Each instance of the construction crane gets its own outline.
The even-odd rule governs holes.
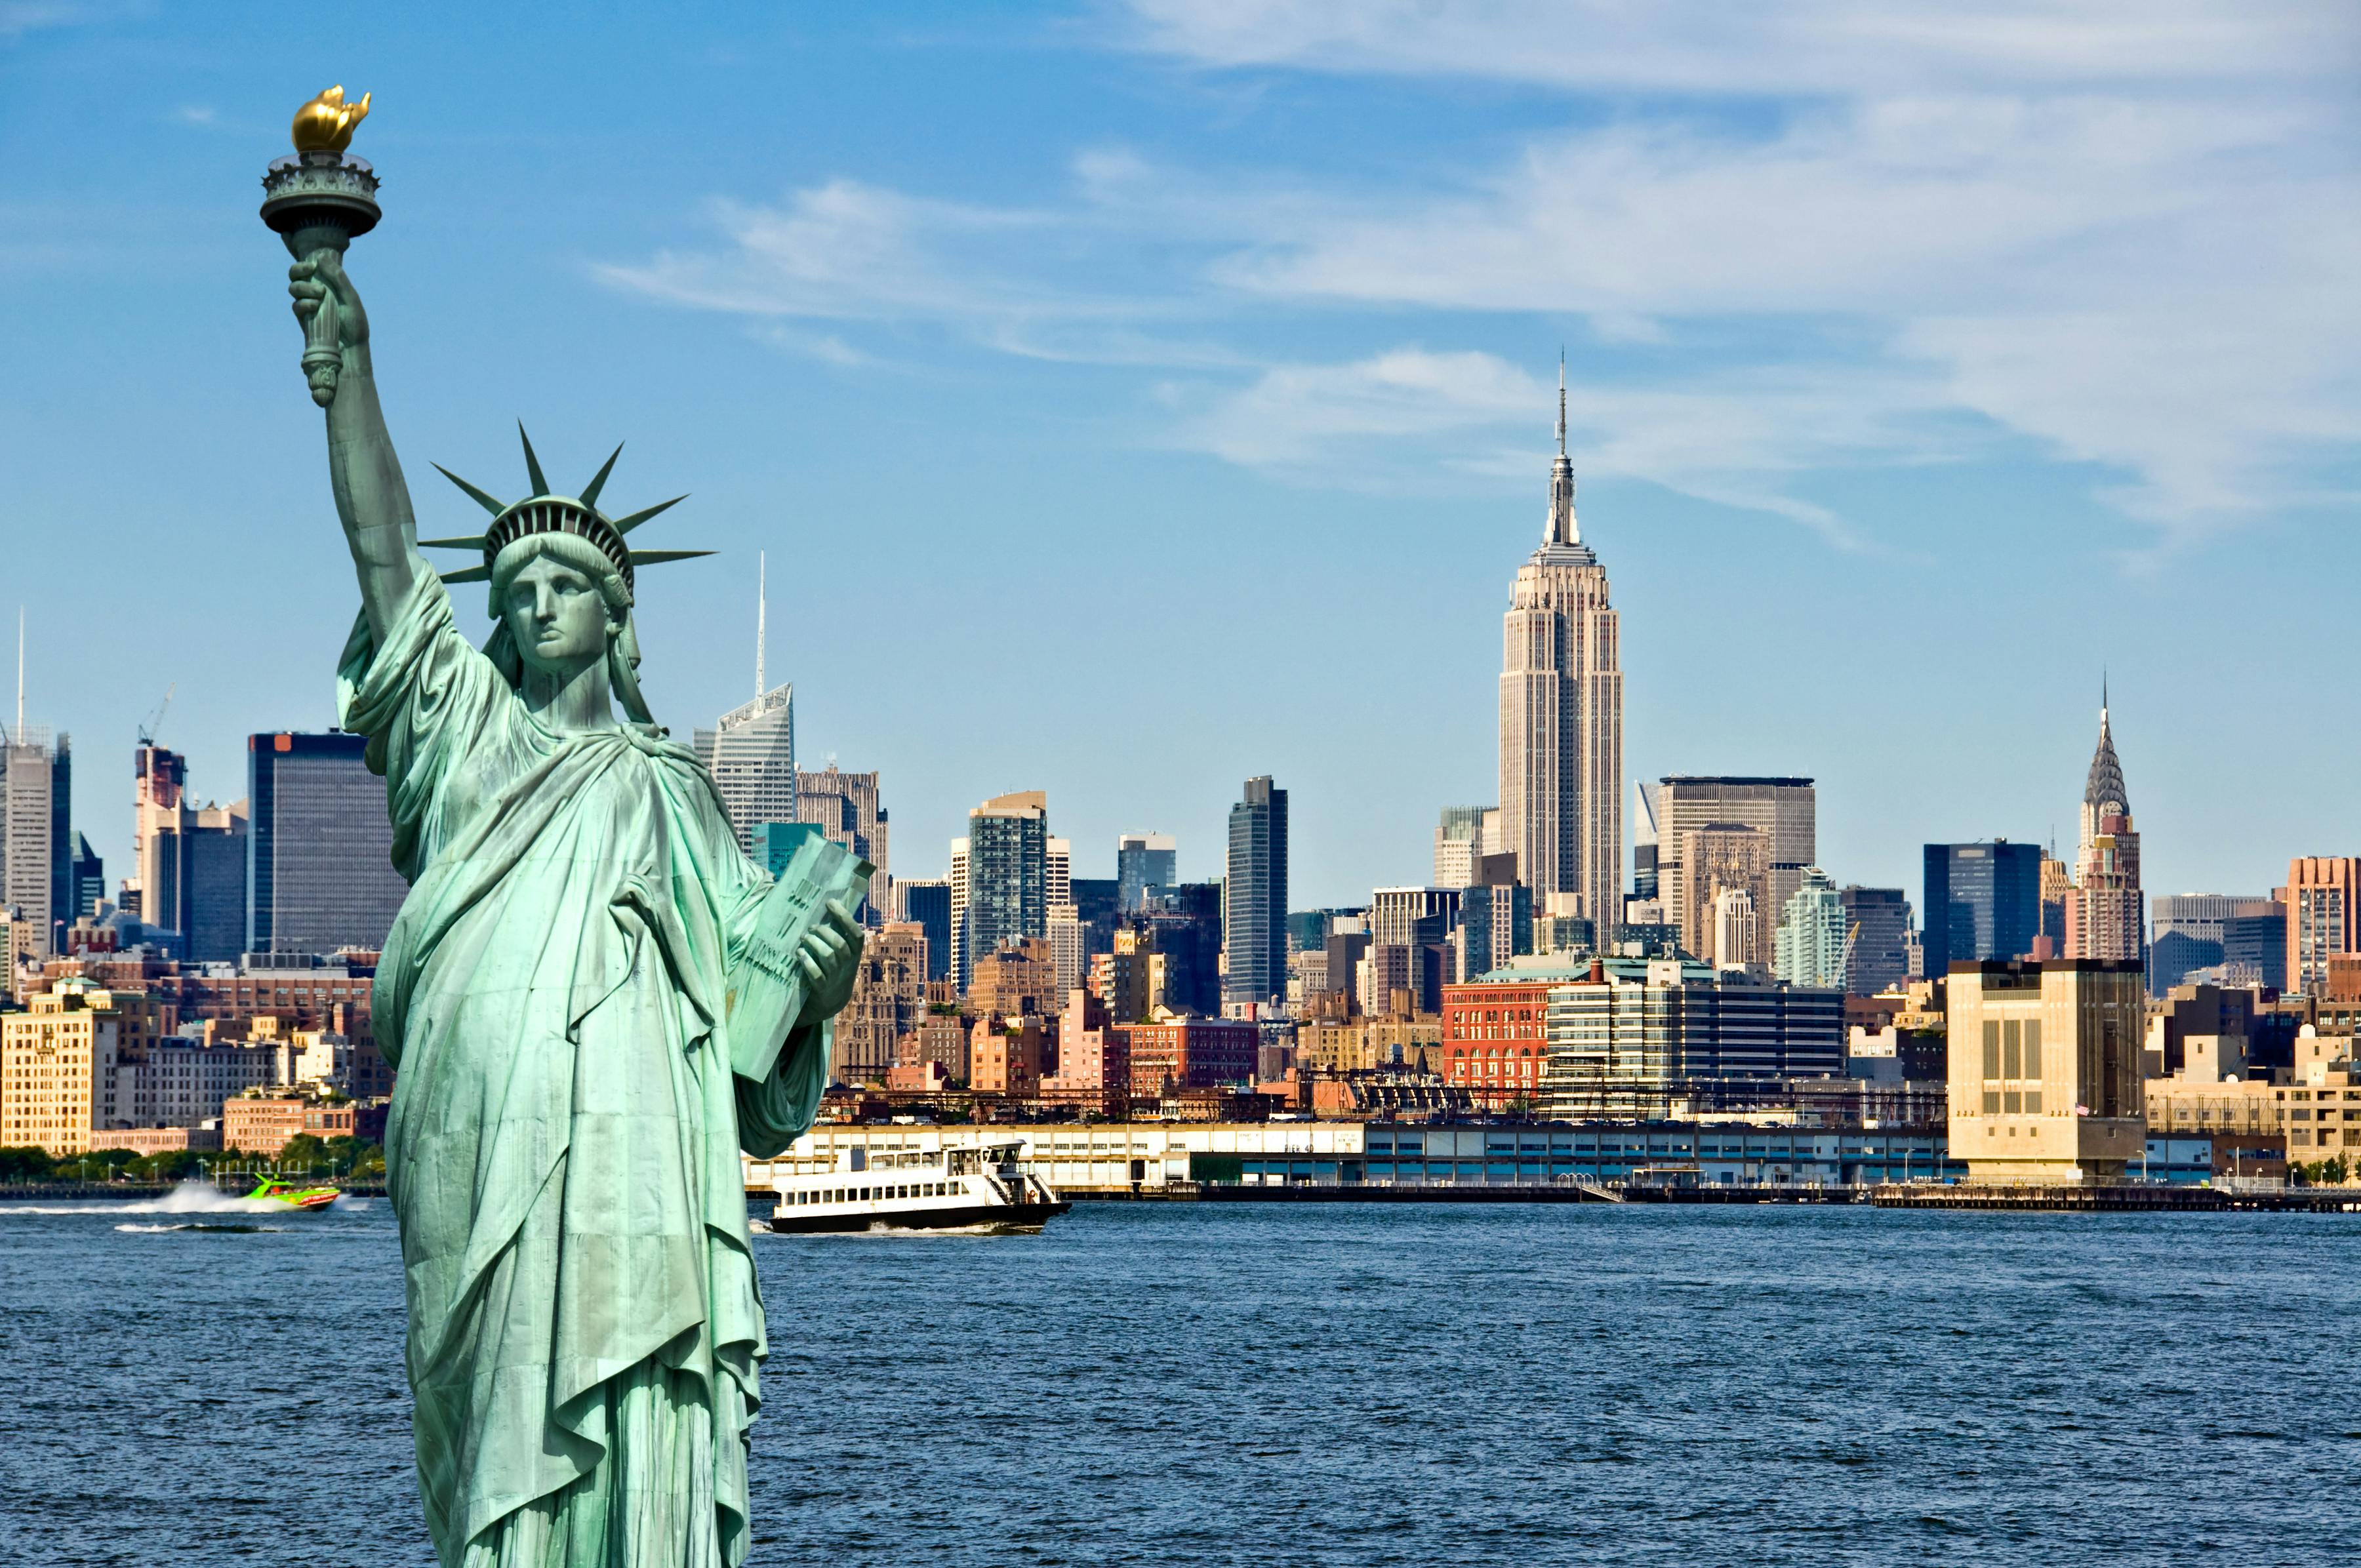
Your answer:
[[[1861,923],[1857,920],[1851,924],[1845,938],[1836,969],[1835,980],[1839,986],[1846,986],[1850,973],[1850,965],[1861,927]]]
[[[170,685],[162,699],[148,719],[137,727],[138,742],[143,746],[152,746],[177,687],[176,682]]]

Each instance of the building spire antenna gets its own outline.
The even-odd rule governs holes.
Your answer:
[[[758,607],[755,696],[758,699],[765,693],[766,614],[767,598],[766,583],[766,552],[758,552]]]
[[[21,744],[25,727],[25,676],[26,614],[24,606],[20,603],[17,667],[16,724],[15,740]]]
[[[1566,455],[1566,436],[1567,433],[1565,354],[1562,345],[1559,384],[1559,407],[1556,432],[1558,454],[1562,458]]]

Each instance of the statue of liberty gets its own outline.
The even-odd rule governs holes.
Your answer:
[[[748,1548],[746,1454],[765,1341],[739,1154],[774,1155],[809,1125],[826,1078],[830,1017],[849,999],[862,943],[851,914],[870,868],[829,844],[774,879],[743,854],[709,775],[652,722],[639,685],[632,615],[637,567],[694,553],[632,551],[625,537],[668,504],[610,520],[598,506],[614,458],[575,498],[553,494],[528,441],[523,451],[533,494],[511,505],[450,475],[493,518],[482,536],[424,542],[479,551],[481,563],[440,575],[421,558],[410,499],[373,384],[368,322],[336,247],[313,250],[290,271],[316,400],[324,404],[333,490],[358,576],[362,607],[338,670],[342,724],[367,736],[368,765],[386,776],[397,866],[412,883],[375,981],[374,1030],[399,1075],[386,1135],[387,1180],[401,1234],[418,1473],[430,1532],[445,1568],[701,1568],[741,1563]],[[445,584],[487,582],[495,629],[480,652],[456,630]]]

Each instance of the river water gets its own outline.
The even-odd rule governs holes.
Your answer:
[[[2361,1560],[2361,1387],[2351,1345],[2361,1319],[2361,1216],[2005,1215],[1786,1207],[1083,1205],[1040,1237],[757,1237],[774,1342],[752,1473],[758,1564],[1337,1564],[2328,1563]],[[0,1204],[0,1563],[429,1565],[411,1469],[397,1236],[383,1201],[302,1217],[162,1204]]]

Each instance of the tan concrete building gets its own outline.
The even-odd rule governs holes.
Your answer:
[[[93,1129],[133,1124],[136,1070],[175,1019],[171,1005],[144,995],[114,992],[81,981],[63,981],[49,992],[33,996],[26,1012],[0,1016],[0,1146],[39,1146],[54,1157],[88,1152]]]
[[[1691,955],[1715,962],[1767,964],[1774,948],[1777,905],[1773,903],[1773,838],[1768,832],[1741,824],[1717,821],[1680,833],[1677,914],[1683,948]],[[1751,929],[1730,932],[1730,957],[1722,958],[1716,916],[1730,915],[1740,901],[1722,901],[1722,894],[1741,889],[1749,897],[1741,917]]]
[[[2145,1023],[2142,972],[2137,962],[2089,960],[1957,963],[1947,977],[1949,1035],[1949,1146],[1953,1158],[1965,1160],[1972,1181],[2102,1182],[2122,1181],[2146,1150],[2140,1068]]]
[[[852,994],[835,1022],[830,1072],[835,1080],[850,1083],[883,1081],[895,1062],[896,1041],[917,1027],[925,1014],[928,953],[923,926],[914,923],[890,923],[866,938]]]
[[[1537,901],[1560,891],[1580,895],[1583,914],[1610,926],[1621,906],[1624,861],[1622,839],[1623,719],[1618,617],[1610,603],[1609,578],[1596,554],[1581,539],[1576,514],[1574,473],[1565,449],[1562,388],[1559,449],[1552,472],[1550,510],[1543,542],[1519,571],[1504,621],[1504,657],[1499,686],[1499,843],[1517,858],[1518,876]]]
[[[2146,1117],[2151,1131],[2190,1135],[2221,1133],[2282,1137],[2289,1161],[2301,1163],[2339,1157],[2361,1157],[2361,1083],[2354,1072],[2354,1042],[2349,1036],[2323,1036],[2307,1025],[2297,1041],[2289,1082],[2250,1079],[2218,1067],[2213,1042],[2199,1036],[2188,1041],[2183,1069],[2169,1077],[2151,1079],[2146,1086]]]

